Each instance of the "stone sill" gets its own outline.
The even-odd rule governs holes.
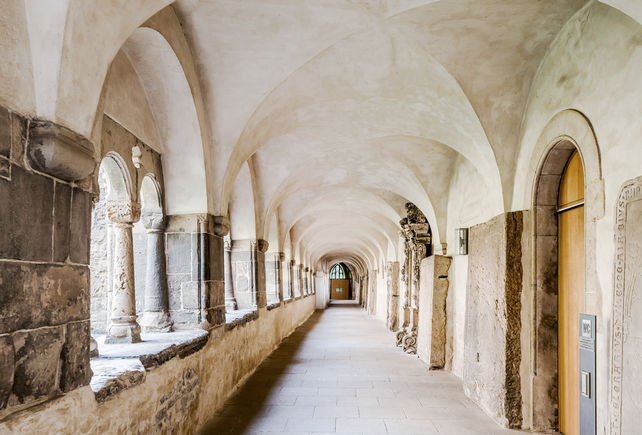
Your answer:
[[[112,398],[122,390],[141,384],[145,380],[146,372],[161,365],[177,356],[182,359],[202,349],[207,342],[209,333],[203,330],[187,330],[167,333],[141,333],[142,343],[122,344],[104,344],[105,335],[94,337],[98,343],[99,357],[90,359],[93,375],[90,385],[97,401],[102,403]]]
[[[294,299],[292,298],[286,298],[288,299],[284,299],[283,302],[284,305],[289,303],[293,302]]]
[[[281,306],[281,302],[276,302],[268,304],[266,308],[267,308],[268,311],[275,309]]]
[[[226,312],[226,319],[225,330],[230,330],[235,328],[235,327],[243,325],[253,320],[258,319],[258,310],[254,309],[247,309],[243,310],[235,310],[230,312]]]

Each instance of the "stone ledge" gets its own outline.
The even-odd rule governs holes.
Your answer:
[[[287,298],[289,299],[285,299],[283,300],[283,304],[287,304],[293,302],[294,300],[294,298]]]
[[[274,303],[268,304],[266,308],[267,308],[268,311],[275,309],[281,306],[281,302],[276,302]]]
[[[258,310],[236,310],[231,312],[226,313],[226,319],[225,330],[227,331],[235,328],[235,327],[243,325],[253,320],[258,319]]]
[[[97,401],[102,403],[112,398],[121,391],[143,383],[146,376],[146,372],[163,364],[177,356],[182,359],[202,349],[207,343],[209,336],[208,331],[198,330],[188,330],[169,333],[141,333],[142,343],[128,344],[104,344],[104,336],[96,336],[99,347],[99,357],[91,360],[91,367],[94,374],[90,382],[90,386],[95,395]]]
[[[94,375],[91,381],[90,386],[95,395],[96,401],[100,403],[104,402],[112,398],[121,391],[143,383],[146,376],[145,369],[138,358],[100,358],[91,360],[91,365]]]

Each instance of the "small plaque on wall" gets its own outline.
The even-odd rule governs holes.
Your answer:
[[[456,228],[457,250],[457,255],[468,255],[468,228]]]

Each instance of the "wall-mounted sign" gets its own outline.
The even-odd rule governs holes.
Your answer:
[[[457,251],[457,255],[468,255],[468,228],[456,228]]]
[[[344,290],[342,288],[338,288],[337,287],[336,292],[341,292]]]

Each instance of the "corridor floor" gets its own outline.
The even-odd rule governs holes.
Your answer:
[[[415,356],[406,355],[394,345],[394,337],[381,322],[370,317],[356,305],[334,304],[324,311],[316,313],[281,344],[213,418],[203,428],[200,434],[284,434],[351,433],[374,434],[476,434],[497,435],[519,432],[502,429],[465,397],[459,379],[444,371],[429,371],[426,365]]]

